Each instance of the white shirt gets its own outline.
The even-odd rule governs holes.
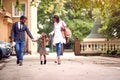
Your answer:
[[[54,33],[53,44],[54,45],[61,42],[62,43],[66,43],[65,39],[62,34],[61,32],[61,28],[62,26],[66,26],[65,22],[63,21],[58,22],[60,23],[56,23],[55,21],[54,26],[54,30],[49,34],[52,34],[53,35]]]
[[[20,30],[20,22],[18,22],[18,27]],[[21,29],[23,26],[24,25],[21,25]]]

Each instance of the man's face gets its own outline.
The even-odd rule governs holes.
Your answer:
[[[25,23],[26,19],[21,19],[20,21],[23,25]]]

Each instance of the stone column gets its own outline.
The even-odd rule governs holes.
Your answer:
[[[38,36],[37,31],[37,7],[31,6],[30,5],[31,0],[28,0],[28,26],[30,30],[31,33],[36,40],[37,38],[37,34]],[[33,42],[29,39],[27,39],[28,43],[28,49],[29,53],[33,54],[37,53],[37,43],[35,42]]]

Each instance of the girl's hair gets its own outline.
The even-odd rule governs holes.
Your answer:
[[[43,41],[44,46],[46,46],[48,44],[47,35],[46,33],[42,32],[41,37]]]
[[[47,37],[47,34],[43,32],[42,32],[41,36],[43,37]]]
[[[54,15],[54,17],[52,18],[56,19],[57,24],[60,20],[58,15]]]

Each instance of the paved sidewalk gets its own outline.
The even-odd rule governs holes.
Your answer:
[[[120,64],[120,59],[118,58],[101,57],[99,56],[75,56],[74,53],[70,53],[68,52],[63,54],[65,55],[61,56],[62,63],[61,65],[57,65],[54,61],[56,57],[56,55],[55,53],[51,53],[48,55],[47,56],[47,64],[45,65],[40,65],[39,60],[39,54],[33,55],[25,55],[24,58],[24,62],[23,66],[20,66],[16,65],[16,57],[14,56],[10,58],[10,60],[2,70],[0,70],[0,80],[120,80],[120,65],[116,65],[119,64]]]
[[[0,63],[0,70],[2,70],[5,66],[7,62],[9,62],[10,59],[4,59],[6,60],[1,60]]]
[[[0,63],[0,70],[1,70],[5,67],[5,63]]]

